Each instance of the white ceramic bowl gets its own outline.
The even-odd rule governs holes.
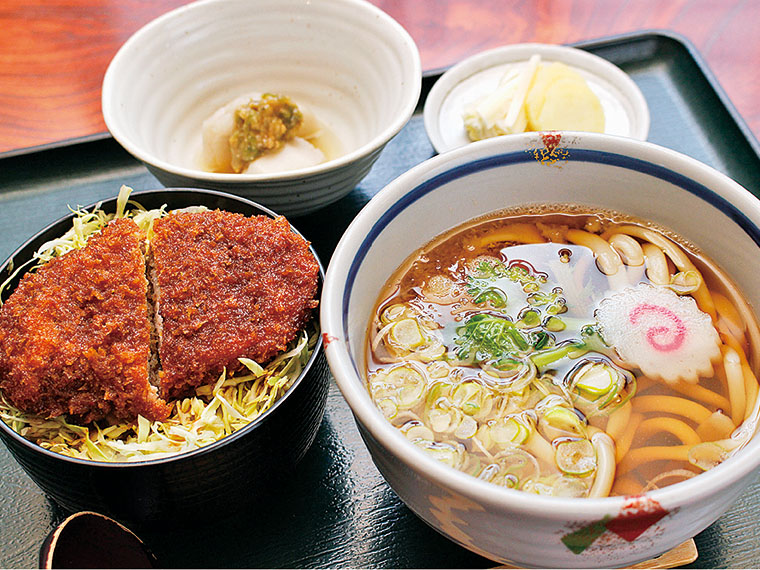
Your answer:
[[[658,555],[692,537],[716,520],[756,476],[760,460],[760,437],[754,437],[742,451],[719,466],[692,479],[638,496],[578,499],[539,496],[492,485],[437,462],[411,443],[383,417],[370,400],[363,378],[365,336],[375,302],[389,275],[414,251],[439,234],[472,218],[508,207],[537,203],[572,203],[609,208],[652,221],[669,228],[701,248],[736,281],[753,307],[760,305],[760,202],[735,182],[711,168],[674,151],[625,137],[567,132],[550,134],[530,133],[481,141],[430,159],[399,177],[374,197],[349,226],[331,259],[322,296],[321,321],[329,364],[378,469],[403,501],[421,518],[459,544],[499,562],[538,567],[608,567],[629,565]]]
[[[465,106],[494,90],[504,74],[514,64],[526,61],[536,54],[546,63],[559,62],[564,63],[579,73],[599,99],[605,116],[605,133],[646,140],[650,125],[650,116],[647,102],[636,83],[622,70],[607,60],[581,49],[561,45],[534,43],[526,43],[498,47],[479,53],[460,62],[445,72],[433,86],[426,100],[424,111],[424,122],[427,133],[435,149],[440,153],[463,146],[471,142],[465,130],[462,115]]]
[[[349,193],[368,172],[386,143],[403,127],[415,109],[421,89],[420,55],[411,37],[394,19],[364,0],[203,0],[176,9],[152,21],[133,35],[115,55],[104,77],[101,106],[108,130],[126,150],[143,162],[164,186],[211,188],[242,195],[286,215],[300,215],[324,206]],[[343,154],[320,165],[276,174],[232,174],[204,172],[199,166],[202,122],[220,107],[242,95],[259,92],[283,93],[309,108],[338,140]]]

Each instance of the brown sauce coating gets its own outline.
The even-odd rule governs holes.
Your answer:
[[[171,409],[156,394],[149,382],[150,330],[146,293],[147,283],[141,245],[144,236],[131,220],[116,219],[89,240],[85,248],[72,251],[51,261],[35,272],[26,274],[17,288],[0,309],[0,390],[13,405],[23,410],[49,417],[68,414],[86,423],[109,416],[119,419],[132,419],[138,414],[152,420],[164,419]]]
[[[317,304],[315,297],[318,285],[319,267],[306,241],[291,230],[286,218],[250,217],[218,210],[209,212],[179,212],[155,221],[151,247],[154,290],[162,336],[159,351],[161,366],[161,395],[168,399],[185,395],[197,386],[215,381],[226,367],[228,374],[243,368],[237,358],[246,357],[264,364],[286,347],[308,320]]]

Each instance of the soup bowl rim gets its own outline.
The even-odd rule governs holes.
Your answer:
[[[577,498],[547,497],[497,486],[440,463],[409,442],[382,414],[372,402],[357,367],[363,362],[363,355],[356,355],[356,364],[348,346],[346,324],[351,284],[350,268],[358,268],[371,243],[380,219],[394,209],[402,210],[413,198],[413,190],[437,176],[444,176],[478,161],[516,152],[524,152],[542,133],[525,133],[480,141],[436,156],[404,173],[381,190],[364,208],[347,228],[335,250],[328,267],[322,298],[320,315],[327,359],[338,386],[360,427],[367,431],[381,447],[422,478],[483,504],[515,512],[540,515],[553,520],[591,518],[600,514],[618,512],[631,497]],[[679,152],[651,143],[614,135],[564,131],[562,136],[575,141],[577,146],[607,154],[633,158],[665,169],[705,187],[713,198],[733,209],[732,213],[744,218],[756,235],[760,237],[760,201],[738,183],[711,167]],[[755,434],[744,449],[716,467],[688,480],[650,491],[642,495],[671,508],[694,503],[718,493],[734,484],[760,466],[760,436]]]

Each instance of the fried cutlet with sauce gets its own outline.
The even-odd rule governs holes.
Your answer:
[[[147,298],[147,282],[142,248],[145,237],[133,221],[116,218],[99,233],[92,236],[84,248],[72,251],[52,260],[34,272],[26,274],[16,289],[0,308],[0,389],[7,400],[19,409],[47,417],[68,414],[86,423],[108,416],[117,419],[133,419],[139,414],[151,420],[165,419],[171,409],[158,395],[149,380],[151,357],[151,322]]]
[[[201,212],[178,212],[155,221],[149,255],[150,273],[156,310],[156,327],[160,334],[160,394],[167,399],[188,395],[194,387],[216,381],[225,368],[228,374],[242,368],[237,358],[246,357],[263,364],[287,347],[311,316],[316,305],[319,266],[306,241],[293,231],[285,218],[251,217],[217,210]]]

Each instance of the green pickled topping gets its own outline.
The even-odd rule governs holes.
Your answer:
[[[580,439],[561,442],[556,447],[555,458],[557,466],[563,473],[578,477],[588,476],[596,470],[597,463],[595,450],[591,442],[585,439]]]
[[[294,102],[285,96],[266,93],[258,100],[251,99],[248,103],[235,110],[234,117],[234,128],[229,140],[232,157],[231,164],[234,172],[242,172],[248,164],[266,152],[279,149],[283,143],[293,139],[297,130],[301,126],[303,119],[302,113]]]

